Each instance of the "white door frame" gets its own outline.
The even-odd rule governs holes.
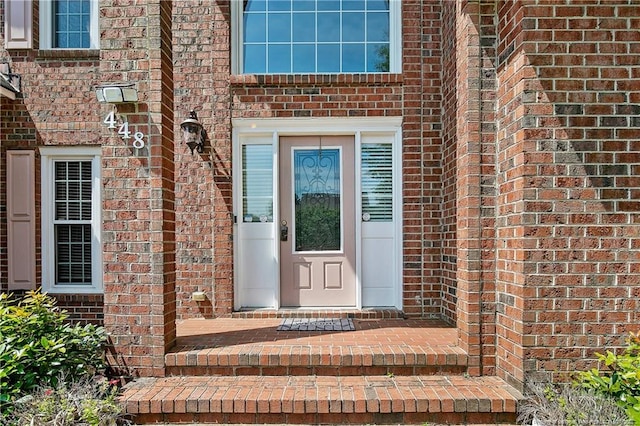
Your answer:
[[[394,282],[393,299],[388,306],[402,310],[402,169],[401,165],[402,145],[402,117],[368,117],[360,118],[337,117],[333,118],[242,118],[232,119],[233,166],[232,164],[233,182],[234,244],[234,309],[239,310],[243,308],[263,308],[280,309],[279,247],[279,223],[278,164],[279,140],[280,136],[329,135],[352,135],[355,140],[355,174],[356,218],[360,217],[362,211],[361,194],[361,165],[360,156],[362,140],[369,136],[386,136],[392,138],[394,155],[394,210],[396,217],[395,221],[394,260],[395,268],[393,272]],[[249,245],[247,237],[249,228],[242,221],[242,144],[272,144],[273,160],[273,221],[267,224],[249,224],[259,237],[255,237],[256,245],[251,247],[258,251],[271,251],[264,256],[272,256],[264,261],[258,262],[262,280],[274,280],[257,289],[248,289],[243,279],[255,271],[256,266],[240,256],[240,245]],[[362,220],[356,220],[356,309],[362,309]],[[252,301],[250,296],[244,292],[255,294],[264,303]]]

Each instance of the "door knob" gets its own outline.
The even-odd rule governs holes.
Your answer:
[[[287,222],[288,221],[284,220],[281,222],[280,233],[280,240],[283,241],[283,242],[288,240],[288,229]]]

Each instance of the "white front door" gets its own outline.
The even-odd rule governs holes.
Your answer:
[[[292,136],[280,138],[279,158],[280,162],[280,207],[279,214],[280,224],[280,305],[284,307],[356,307],[356,286],[354,140],[353,136]]]

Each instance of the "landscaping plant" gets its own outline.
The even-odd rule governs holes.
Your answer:
[[[30,291],[23,299],[16,301],[9,295],[0,293],[0,402],[5,414],[15,401],[40,387],[55,388],[60,376],[72,381],[86,377],[91,377],[104,368],[104,345],[106,341],[106,334],[103,328],[91,324],[83,325],[73,325],[68,322],[68,314],[57,307],[55,299],[38,291]]]
[[[592,390],[584,389],[571,384],[552,385],[551,383],[542,383],[536,382],[528,385],[525,394],[525,399],[518,405],[518,422],[525,425],[550,426],[632,426],[633,424],[622,408],[618,406],[612,398],[598,393]]]
[[[578,374],[578,382],[582,387],[614,398],[617,402],[626,412],[629,417],[634,421],[636,426],[640,426],[640,333],[631,333],[626,341],[628,345],[621,354],[617,355],[610,351],[603,354],[595,354],[606,369],[595,368]]]
[[[0,419],[0,425],[5,426],[27,425],[34,426],[111,426],[129,424],[122,416],[122,409],[117,400],[117,388],[112,386],[105,380],[98,380],[88,377],[69,382],[65,377],[59,377],[55,387],[39,387],[30,394],[19,399],[15,403],[15,409],[11,413]]]

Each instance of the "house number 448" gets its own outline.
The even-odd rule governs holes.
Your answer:
[[[132,138],[132,135],[134,140],[132,144],[134,148],[139,149],[144,148],[145,144],[144,139],[144,135],[142,132],[138,131],[132,134],[132,133],[129,129],[129,125],[128,121],[124,121],[119,127],[114,112],[112,111],[107,115],[103,121],[104,124],[107,124],[109,129],[113,129],[118,128],[117,134],[121,135],[123,140],[127,140]]]

